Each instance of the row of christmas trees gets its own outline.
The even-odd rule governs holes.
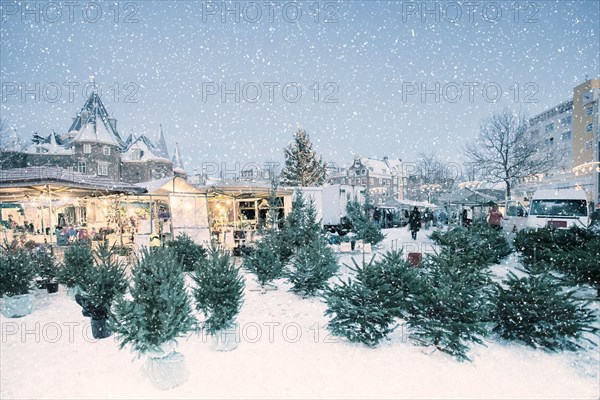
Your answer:
[[[599,286],[600,237],[592,232],[578,229],[525,231],[518,234],[514,245],[521,253],[525,270],[520,278],[511,272],[502,282],[494,280],[490,267],[513,251],[503,234],[487,227],[456,228],[448,232],[436,232],[430,237],[441,247],[439,252],[426,258],[422,268],[415,268],[405,261],[401,251],[390,251],[377,258],[351,266],[352,276],[333,284],[329,282],[338,270],[337,259],[321,234],[314,205],[297,193],[291,212],[281,225],[272,214],[271,224],[253,250],[244,256],[243,267],[254,274],[264,290],[274,279],[287,278],[294,291],[304,296],[321,295],[326,303],[331,333],[374,347],[404,321],[416,342],[444,351],[462,360],[468,359],[469,343],[483,343],[483,338],[495,333],[503,338],[553,350],[578,348],[588,332],[597,332],[594,323],[596,316],[566,288],[571,285],[585,283]],[[214,336],[233,325],[243,303],[244,280],[229,254],[215,247],[207,251],[185,236],[180,236],[167,248],[145,249],[135,261],[130,280],[114,249],[105,244],[94,250],[88,245],[72,245],[66,250],[63,264],[56,269],[59,281],[68,286],[91,319],[93,331],[99,338],[116,331],[122,346],[129,345],[138,353],[148,355],[148,368],[160,388],[172,387],[184,380],[182,356],[170,347],[174,340],[194,329],[193,304],[203,317],[202,328]],[[23,277],[16,284],[28,289],[30,282],[21,272],[30,270],[31,258],[23,249],[13,245],[1,250],[0,287],[2,294],[19,291],[9,285],[11,274]],[[368,215],[363,207],[352,204],[356,231],[365,238],[381,238],[381,231],[368,225]],[[190,271],[194,284],[188,297],[184,278],[184,270]],[[50,270],[54,261],[50,258],[39,264]]]

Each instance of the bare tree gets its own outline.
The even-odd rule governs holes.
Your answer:
[[[438,158],[435,153],[427,154],[421,153],[413,169],[408,175],[408,187],[409,197],[420,200],[426,200],[430,201],[436,197],[439,193],[450,191],[454,188],[458,174],[458,168],[454,168],[450,163],[446,163]]]
[[[506,108],[501,112],[493,115],[481,122],[479,135],[473,143],[468,143],[463,150],[465,154],[484,178],[494,183],[503,182],[506,188],[506,196],[510,198],[512,186],[524,178],[548,172],[560,159],[562,153],[549,151],[545,149],[543,138],[528,131],[528,123],[523,114],[515,114]]]

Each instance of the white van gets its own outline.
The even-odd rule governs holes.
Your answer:
[[[587,228],[590,222],[589,207],[588,201],[584,190],[568,189],[559,189],[555,190],[537,190],[531,198],[529,214],[527,220],[527,228],[540,228],[549,226],[566,229],[575,226]]]
[[[512,199],[506,200],[504,204],[499,207],[500,212],[504,215],[503,228],[506,232],[519,231],[523,229],[527,226],[528,208],[522,205],[522,203],[517,200]]]

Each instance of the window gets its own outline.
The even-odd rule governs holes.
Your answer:
[[[582,101],[584,105],[592,101],[593,96],[591,91],[587,91],[583,93],[582,94]]]
[[[111,150],[110,147],[106,146],[104,146],[103,149],[103,154],[107,156],[109,156],[111,154]]]
[[[593,106],[589,106],[591,107],[586,107],[585,110],[585,115],[588,116],[593,114]]]
[[[83,149],[84,154],[91,154],[92,150],[91,148],[91,144],[84,144]]]
[[[98,165],[98,170],[97,175],[106,176],[108,176],[108,166],[109,164],[105,162],[99,162]]]
[[[531,215],[550,216],[587,216],[587,202],[584,200],[561,200],[545,199],[543,200],[533,200],[531,203]]]
[[[144,153],[143,152],[141,149],[134,149],[132,152],[132,160],[141,160],[143,156]]]
[[[572,123],[572,118],[571,116],[567,116],[567,117],[561,119],[561,124],[562,126],[569,125]]]
[[[545,131],[546,133],[551,132],[554,130],[554,123],[551,123],[545,126]]]
[[[592,132],[593,128],[593,124],[592,123],[589,123],[586,125],[586,129],[585,127],[586,132]]]
[[[86,161],[79,161],[77,165],[77,172],[81,173],[86,174],[87,171],[86,166]]]
[[[379,185],[383,184],[382,183],[382,178],[379,178]]]
[[[571,140],[572,136],[572,132],[571,131],[567,131],[561,134],[561,140]]]
[[[585,146],[586,151],[587,149],[591,149],[592,147],[592,141],[586,141]]]
[[[48,152],[49,151],[45,148],[41,146],[37,146],[36,149],[36,153],[39,154],[43,154]]]

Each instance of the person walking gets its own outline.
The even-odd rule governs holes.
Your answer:
[[[413,210],[411,212],[409,218],[409,227],[411,232],[411,236],[413,240],[417,240],[417,232],[419,231],[421,224],[421,216],[419,211],[417,207],[415,206]]]
[[[424,226],[425,230],[429,230],[430,224],[430,212],[429,208],[426,208],[423,214],[423,216]]]

